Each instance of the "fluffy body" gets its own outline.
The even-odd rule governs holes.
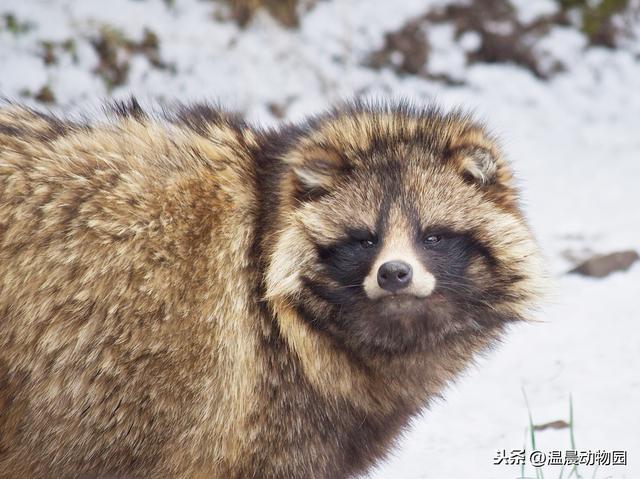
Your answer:
[[[510,171],[492,139],[466,115],[400,106],[352,105],[277,131],[258,131],[233,116],[207,106],[178,107],[158,117],[148,115],[135,102],[117,106],[110,122],[81,125],[10,105],[0,111],[0,477],[334,478],[355,476],[384,456],[403,427],[479,354],[497,342],[510,322],[525,319],[539,296],[542,274],[537,248],[520,211]],[[387,238],[402,238],[431,279],[425,296],[368,297],[363,284],[377,266],[377,245],[396,244]],[[420,238],[435,228],[445,241],[436,249],[421,249]],[[374,247],[359,250],[363,233]]]

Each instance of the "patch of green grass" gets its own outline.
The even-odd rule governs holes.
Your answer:
[[[523,393],[528,416],[528,425],[525,429],[524,449],[529,450],[528,445],[532,450],[536,450],[538,443],[536,435],[536,431],[541,426],[535,426],[532,411],[524,388]],[[570,394],[569,401],[569,422],[562,425],[569,430],[569,442],[571,450],[576,451],[575,428],[573,400]],[[535,477],[527,475],[526,461],[521,467],[519,479],[544,479],[545,471],[548,477],[556,473],[549,468],[545,470],[541,467],[535,467]],[[561,468],[557,479],[570,479],[572,478],[581,479],[585,478],[579,470],[578,465],[572,465],[568,475],[564,477],[565,469],[564,464]],[[597,479],[598,465],[595,465],[590,479]],[[545,428],[549,425],[546,425],[542,428]]]
[[[40,56],[45,64],[46,65],[54,65],[58,63],[61,54],[69,55],[74,64],[78,62],[78,58],[75,40],[71,39],[66,40],[61,42],[57,42],[48,40],[42,40],[39,42],[40,46]]]
[[[13,34],[17,36],[26,33],[32,29],[33,29],[34,25],[27,21],[22,21],[18,20],[16,16],[12,13],[4,13],[1,18],[2,18],[4,24],[4,28]]]
[[[45,85],[34,95],[34,99],[35,99],[43,103],[48,104],[55,103],[56,99],[53,91],[49,85]]]
[[[53,90],[49,84],[45,84],[37,92],[33,92],[26,88],[21,89],[19,92],[20,96],[27,98],[32,98],[42,103],[47,104],[53,104],[57,101]]]
[[[133,40],[126,37],[122,31],[108,25],[103,25],[96,34],[91,37],[90,41],[99,59],[99,63],[94,71],[103,81],[109,91],[126,83],[129,73],[131,56],[140,55],[145,56],[153,68],[173,71],[173,66],[164,62],[160,55],[160,48],[158,36],[151,30],[145,29],[141,40]]]
[[[300,6],[309,7],[303,3],[314,3],[312,2],[302,2],[299,0],[215,0],[227,4],[230,8],[232,18],[242,27],[246,26],[250,21],[258,10],[263,9],[265,10],[283,25],[287,27],[299,27],[299,12]]]
[[[615,47],[616,38],[619,34],[613,20],[614,16],[624,12],[631,8],[631,0],[600,0],[596,1],[582,0],[556,0],[563,12],[572,11],[578,11],[580,18],[580,22],[579,27],[592,44],[604,46],[612,48]]]

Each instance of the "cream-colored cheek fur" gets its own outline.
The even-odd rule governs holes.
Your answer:
[[[266,298],[271,299],[293,295],[301,289],[301,285],[299,272],[307,262],[312,253],[308,249],[307,245],[299,241],[300,233],[295,227],[290,226],[281,232],[271,257],[271,261],[266,273],[266,284],[267,282]]]
[[[411,295],[422,298],[429,296],[435,288],[436,282],[435,278],[424,266],[416,254],[412,240],[408,237],[407,232],[401,229],[386,239],[383,248],[374,263],[369,273],[366,277],[363,283],[364,289],[366,294],[369,299],[377,299],[381,297],[393,294],[389,291],[382,289],[379,285],[377,279],[378,271],[381,265],[389,261],[403,261],[410,265],[413,271],[413,276],[410,285],[399,292],[402,294]]]

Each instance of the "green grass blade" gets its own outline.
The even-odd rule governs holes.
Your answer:
[[[536,436],[533,422],[532,415],[528,399],[525,390],[523,386],[522,390],[528,414],[529,421],[530,439],[532,447],[532,450],[536,450]],[[539,467],[535,467],[536,479],[545,479],[542,471]]]
[[[574,420],[573,405],[572,396],[570,393],[569,404],[569,420],[570,442],[572,450],[577,450],[576,447],[575,437],[574,430]],[[567,479],[569,479],[574,474],[578,479],[582,479],[582,475],[578,472],[578,467],[575,463],[572,468],[571,472]]]
[[[525,430],[523,444],[523,449],[525,452],[525,458],[526,456],[526,446],[528,429],[526,427]],[[524,478],[525,476],[525,474],[526,460],[522,462],[521,469],[521,477]]]

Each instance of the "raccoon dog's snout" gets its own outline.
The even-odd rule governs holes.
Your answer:
[[[413,273],[412,267],[407,263],[403,261],[388,261],[380,266],[377,275],[377,280],[378,284],[381,288],[391,292],[395,292],[404,288],[405,288],[411,284]]]

